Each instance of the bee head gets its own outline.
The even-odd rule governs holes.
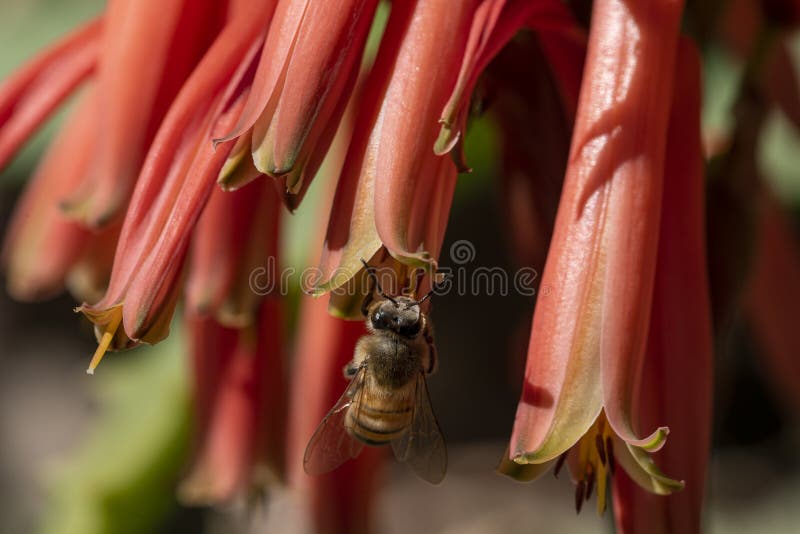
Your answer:
[[[391,331],[403,337],[414,338],[419,334],[423,323],[419,304],[416,300],[401,296],[390,299],[379,300],[372,305],[369,312],[369,323],[372,329],[379,331]]]

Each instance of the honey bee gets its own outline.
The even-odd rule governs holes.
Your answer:
[[[443,481],[447,464],[446,447],[437,421],[432,410],[425,377],[435,371],[437,362],[431,322],[420,307],[434,292],[436,287],[418,301],[405,296],[391,296],[384,293],[371,266],[362,260],[370,277],[371,289],[360,309],[366,318],[368,333],[357,342],[352,360],[344,368],[344,375],[351,380],[342,396],[322,421],[309,442],[304,455],[304,469],[309,474],[321,474],[334,469],[348,459],[357,457],[365,445],[380,446],[390,444],[397,459],[410,465],[419,477],[433,484]],[[376,289],[380,299],[374,296]]]

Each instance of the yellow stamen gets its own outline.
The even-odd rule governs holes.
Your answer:
[[[605,419],[605,415],[601,413],[593,425],[576,445],[576,451],[578,462],[577,468],[576,507],[580,512],[580,505],[578,501],[588,500],[592,493],[591,488],[596,486],[597,502],[597,511],[599,515],[603,514],[607,505],[607,492],[608,478],[613,475],[612,465],[613,459],[609,445],[611,440],[611,430]]]
[[[606,509],[607,485],[607,470],[602,464],[598,467],[597,478],[597,511],[598,515],[602,516]]]
[[[104,330],[96,350],[87,369],[87,374],[93,375],[96,368],[97,367],[107,351],[122,320],[122,312],[112,314],[110,321],[103,326]]]

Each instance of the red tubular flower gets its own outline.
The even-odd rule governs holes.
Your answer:
[[[586,464],[604,477],[602,451],[594,451],[595,435],[604,443],[620,437],[614,451],[620,461],[642,470],[654,491],[668,493],[681,485],[660,475],[646,454],[662,447],[668,430],[662,426],[643,439],[635,431],[631,414],[643,362],[648,331],[660,215],[665,140],[673,76],[673,68],[682,3],[667,0],[645,4],[619,0],[595,1],[585,70],[571,152],[552,241],[541,285],[548,292],[540,295],[534,317],[525,379],[510,444],[510,456],[519,463],[544,463],[564,453],[582,438],[590,440]]]
[[[284,479],[284,463],[286,399],[282,345],[283,329],[280,305],[275,288],[271,291],[260,285],[277,284],[279,241],[280,200],[271,186],[262,181],[230,193],[214,190],[193,233],[185,312],[192,342],[198,449],[194,469],[178,491],[185,501],[217,504],[226,502],[252,488],[269,486]],[[251,285],[253,270],[264,265],[268,268],[257,287]]]
[[[666,423],[671,430],[669,445],[655,455],[655,459],[671,474],[685,480],[684,491],[665,497],[654,496],[641,489],[623,472],[613,478],[614,500],[617,530],[621,533],[701,532],[701,515],[710,443],[712,372],[712,336],[706,260],[704,163],[700,130],[701,84],[700,58],[697,50],[687,38],[681,41],[676,62],[676,83],[673,95],[666,151],[664,196],[651,320],[638,404],[638,425],[646,429]]]
[[[179,495],[187,502],[217,504],[227,502],[255,487],[266,487],[284,479],[284,445],[286,409],[282,344],[282,324],[279,301],[267,298],[262,304],[257,322],[249,327],[237,330],[223,327],[213,319],[202,319],[190,313],[187,317],[192,344],[197,414],[197,456],[191,472],[179,489]]]
[[[322,279],[315,290],[322,292],[339,287],[362,270],[361,259],[371,259],[383,245],[399,261],[415,265],[427,265],[438,256],[455,185],[456,169],[450,161],[433,153],[438,116],[456,79],[458,61],[463,51],[466,31],[475,7],[471,1],[454,4],[429,1],[394,4],[375,64],[367,78],[353,136],[335,196],[321,261]]]
[[[438,196],[447,202],[443,213],[448,214],[456,175],[454,166],[431,153],[437,134],[437,120],[457,76],[458,60],[463,54],[467,32],[475,7],[475,2],[446,3],[433,1],[417,2],[413,10],[383,95],[383,101],[373,126],[363,174],[374,175],[375,226],[382,243],[395,258],[405,263],[429,262],[432,254],[437,254],[436,235],[425,235],[421,228],[443,231],[440,220],[440,205],[427,203]],[[439,186],[444,188],[440,195]]]
[[[265,182],[257,182],[232,193],[214,189],[198,222],[192,240],[186,289],[186,306],[195,313],[212,315],[222,324],[233,327],[251,325],[261,297],[268,293],[276,293],[278,289],[276,278],[278,267],[275,262],[280,226],[280,201],[273,188]]]
[[[109,347],[119,349],[143,341],[151,343],[165,338],[177,296],[177,278],[180,274],[192,229],[212,190],[215,178],[233,145],[231,141],[215,146],[209,141],[235,125],[242,110],[251,78],[248,73],[273,8],[270,3],[260,3],[256,6],[243,0],[232,4],[228,20],[220,34],[179,94],[162,124],[145,163],[123,225],[109,287],[103,299],[94,305],[85,305],[80,308],[95,323],[100,344],[90,366],[91,372]]]
[[[544,33],[560,34],[573,32],[574,23],[567,7],[561,2],[549,0],[530,1],[512,0],[488,0],[481,3],[475,10],[457,82],[441,115],[441,128],[433,150],[439,155],[448,153],[462,141],[469,112],[470,97],[480,75],[489,63],[523,25],[528,22],[531,27]],[[460,170],[468,170],[461,154],[463,147],[459,146],[454,158]]]
[[[251,152],[255,170],[281,179],[279,191],[286,194],[287,206],[296,207],[318,168],[331,142],[355,83],[365,43],[377,4],[377,0],[347,0],[343,2],[284,1],[279,3],[266,41],[251,94],[239,123],[224,140],[243,136],[232,156],[238,165],[250,165],[246,153]],[[255,177],[252,173],[243,178],[223,173],[220,182],[226,187],[240,187],[244,181]]]
[[[103,29],[102,18],[90,22],[72,33],[39,55],[5,81],[0,88],[0,170],[8,163],[13,155],[59,104],[82,82],[94,71],[97,63],[99,46]]]
[[[578,509],[596,489],[602,513],[611,477],[620,532],[699,531],[710,427],[711,339],[704,234],[704,185],[700,135],[700,70],[697,50],[678,39],[683,0],[594,0],[589,39],[573,14],[579,5],[558,0],[394,0],[378,52],[363,59],[379,0],[111,0],[104,15],[62,40],[0,86],[0,168],[54,108],[88,78],[91,85],[44,159],[12,220],[3,255],[11,292],[19,298],[41,298],[69,287],[87,302],[78,309],[94,322],[99,345],[88,369],[92,372],[106,351],[163,340],[182,293],[191,347],[197,422],[194,465],[179,491],[185,500],[214,504],[231,501],[252,487],[286,479],[301,496],[319,532],[368,532],[384,449],[369,448],[357,459],[320,478],[303,474],[303,451],[319,422],[347,385],[341,373],[366,325],[332,317],[360,318],[361,294],[332,294],[328,302],[302,295],[290,395],[285,389],[283,311],[277,298],[280,203],[295,209],[327,156],[325,171],[339,176],[323,202],[327,212],[318,295],[366,278],[363,262],[390,267],[400,280],[387,294],[412,287],[419,296],[430,284],[438,263],[458,171],[467,169],[461,149],[475,88],[482,82],[499,97],[495,107],[503,153],[504,195],[520,262],[536,267],[550,244],[530,337],[525,374],[510,443],[500,469],[515,478],[530,479],[557,463],[566,463],[575,483]],[[785,47],[769,47],[768,29],[797,17],[797,0],[759,0],[759,33],[741,36],[748,59],[729,158],[723,162],[729,205],[746,205],[755,189],[756,133],[771,102],[799,122],[800,99]],[[790,307],[800,296],[784,279],[796,279],[797,260],[788,252],[786,223],[767,211],[761,227],[763,244],[747,301],[753,325],[791,391],[797,371]],[[667,477],[655,464],[688,484]]]
[[[57,206],[61,196],[71,190],[82,177],[91,158],[91,146],[96,124],[96,118],[89,93],[70,117],[49,149],[16,209],[4,243],[3,262],[8,278],[8,290],[16,299],[31,300],[50,297],[63,291],[67,276],[80,257],[81,252],[91,238],[89,231],[72,221],[65,219]]]
[[[95,323],[99,345],[87,372],[92,373],[108,348],[125,348],[142,341],[150,343],[159,341],[166,337],[177,297],[178,286],[176,281],[181,272],[189,241],[190,232],[211,191],[214,177],[228,155],[224,147],[215,149],[205,142],[213,132],[213,114],[208,114],[190,146],[184,146],[177,154],[177,166],[169,173],[173,183],[162,191],[161,198],[150,221],[149,231],[136,235],[139,249],[127,242],[125,231],[130,228],[130,211],[122,232],[109,287],[104,298],[94,305],[84,305],[78,309]],[[231,124],[241,110],[241,97],[220,121],[224,125]],[[120,270],[127,268],[132,270],[130,279],[120,280]],[[171,223],[166,229],[163,225],[167,220]],[[132,245],[131,249],[120,248],[124,245]]]
[[[96,73],[98,118],[97,131],[103,134],[96,137],[92,162],[81,183],[65,200],[65,207],[70,214],[93,227],[103,226],[125,208],[153,132],[180,86],[204,50],[211,34],[217,30],[211,24],[218,12],[218,3],[207,0],[189,3],[184,0],[144,0],[140,1],[112,0],[106,8],[100,54]],[[181,38],[183,50],[168,53],[177,35]],[[208,21],[203,24],[190,23],[198,14]]]

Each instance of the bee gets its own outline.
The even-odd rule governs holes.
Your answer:
[[[344,375],[351,380],[340,399],[322,421],[309,442],[304,455],[304,469],[309,474],[321,474],[334,469],[348,459],[357,457],[365,445],[380,446],[390,444],[397,460],[408,463],[419,477],[433,484],[443,481],[447,464],[446,447],[437,421],[432,410],[425,377],[436,371],[437,361],[431,322],[420,306],[435,292],[436,287],[418,301],[405,296],[392,296],[385,294],[372,267],[362,260],[370,278],[371,288],[361,307],[362,314],[366,317],[367,334],[356,343],[353,360],[344,367]],[[376,289],[380,299],[374,296]]]

